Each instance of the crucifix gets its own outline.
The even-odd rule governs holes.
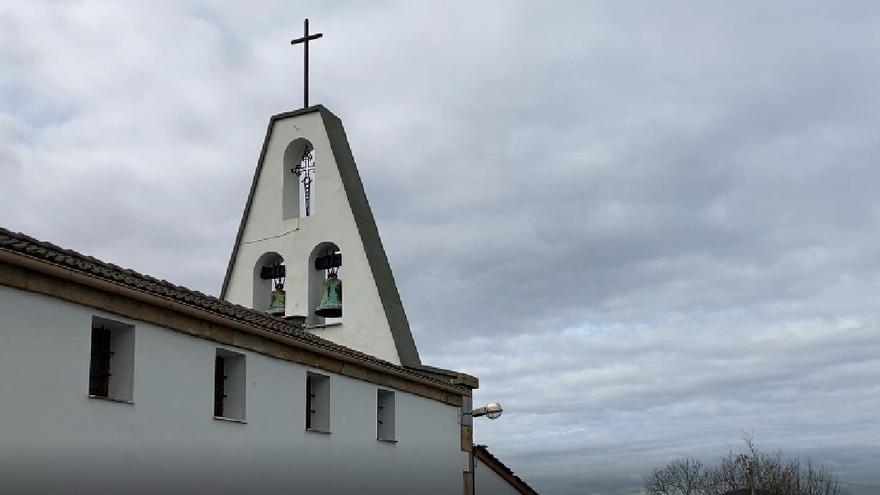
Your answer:
[[[302,43],[304,46],[304,108],[308,107],[308,96],[309,80],[308,76],[309,70],[309,41],[318,39],[322,37],[323,33],[318,33],[310,35],[309,32],[309,22],[307,18],[304,21],[304,36],[292,40],[290,44],[294,45]]]
[[[311,186],[314,180],[313,175],[315,170],[313,148],[307,143],[305,147],[300,161],[296,166],[291,169],[291,172],[301,179],[303,185],[305,216],[310,216],[311,190]]]

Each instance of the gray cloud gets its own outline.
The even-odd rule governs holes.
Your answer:
[[[313,98],[342,116],[425,362],[472,372],[482,379],[478,399],[502,401],[507,411],[501,421],[477,425],[477,437],[545,493],[630,493],[638,490],[643,472],[676,456],[698,455],[710,460],[738,442],[741,431],[753,429],[760,444],[834,465],[844,479],[877,484],[878,456],[878,311],[876,305],[880,215],[878,153],[878,9],[872,2],[677,3],[649,6],[607,2],[486,2],[439,5],[417,2],[305,4],[190,1],[109,5],[96,2],[0,4],[0,162],[2,225],[207,292],[217,293],[269,115],[300,106],[300,53],[287,46],[306,16],[326,35],[313,49]]]

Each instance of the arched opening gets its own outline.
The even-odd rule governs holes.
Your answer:
[[[261,256],[255,265],[253,275],[253,309],[267,313],[271,311],[277,316],[284,316],[284,305],[285,299],[283,295],[286,270],[283,258],[278,253],[270,252]]]
[[[314,149],[311,143],[302,137],[290,143],[285,150],[283,158],[283,198],[282,202],[283,218],[288,219],[314,215],[314,172],[315,168],[314,157]]]
[[[342,322],[342,291],[341,287],[342,275],[342,256],[341,251],[337,245],[331,242],[323,242],[314,248],[309,257],[308,268],[309,273],[308,282],[308,293],[309,315],[306,323],[313,325],[320,325]],[[338,316],[329,316],[336,314],[334,303],[338,303]],[[335,278],[339,283],[333,282],[328,289],[329,280]],[[323,316],[318,310],[319,306],[323,308]]]

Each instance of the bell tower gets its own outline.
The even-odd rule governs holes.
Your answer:
[[[419,366],[420,360],[384,249],[340,119],[319,105],[271,117],[221,291],[222,299],[300,323],[311,333],[362,352],[405,366]]]

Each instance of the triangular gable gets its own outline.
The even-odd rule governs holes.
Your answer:
[[[342,184],[378,295],[401,364],[405,366],[420,366],[420,359],[384,248],[362,184],[341,120],[321,105],[273,116],[270,120],[236,238],[221,291],[221,298],[228,299],[230,284],[244,238],[245,227],[252,212],[252,207],[263,170],[273,130],[279,122],[315,113],[319,113]]]

